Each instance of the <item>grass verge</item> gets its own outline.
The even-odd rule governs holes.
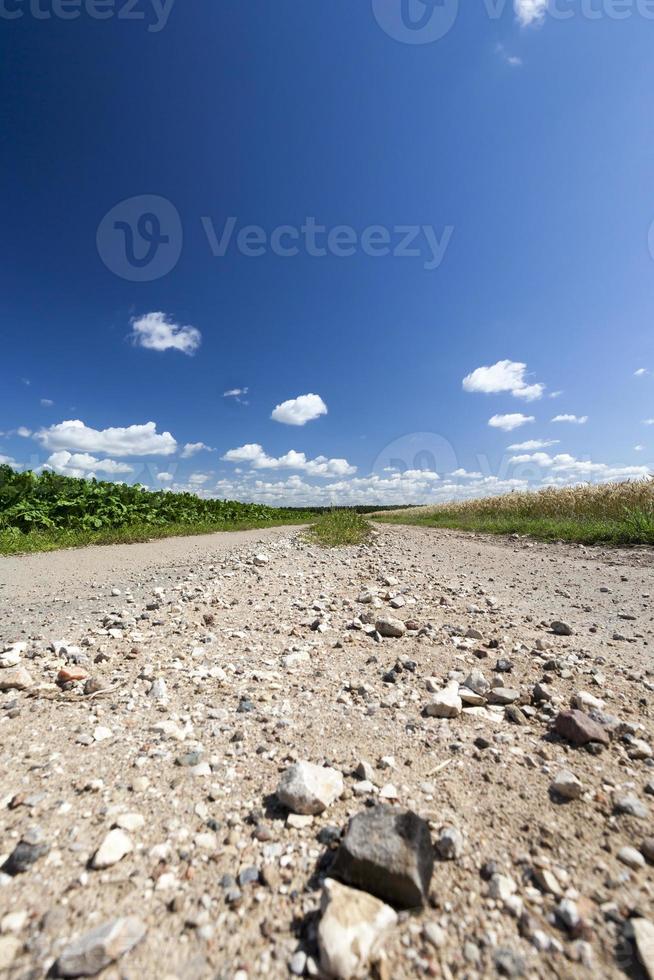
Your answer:
[[[516,533],[546,540],[560,540],[589,544],[603,543],[615,545],[654,545],[654,478],[619,483],[587,484],[561,488],[549,487],[536,491],[514,492],[502,495],[375,514],[375,519],[392,523],[448,528],[496,534]]]
[[[370,523],[359,514],[350,510],[336,510],[322,515],[310,528],[307,533],[310,540],[317,543],[326,548],[362,544],[369,538],[372,529]]]
[[[0,555],[13,555],[43,552],[94,545],[146,542],[152,540],[175,536],[189,536],[220,532],[263,528],[303,523],[303,516],[295,514],[285,519],[258,521],[254,520],[233,522],[201,522],[192,524],[176,523],[159,526],[144,524],[135,524],[95,531],[71,530],[35,531],[24,533],[12,531],[0,531]]]
[[[376,521],[396,524],[455,529],[467,531],[502,535],[511,534],[527,535],[542,540],[559,540],[587,544],[640,545],[645,544],[654,545],[654,519],[645,522],[640,519],[632,520],[628,517],[621,521],[607,519],[534,517],[501,515],[493,517],[489,515],[471,516],[443,513],[428,515],[411,514],[407,512],[406,516],[395,514],[391,516],[374,516]]]

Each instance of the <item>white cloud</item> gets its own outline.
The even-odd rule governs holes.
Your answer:
[[[489,419],[488,424],[490,427],[499,428],[505,431],[511,431],[527,423],[535,421],[535,417],[531,416],[526,416],[520,413],[511,413],[513,414],[495,415]]]
[[[181,458],[189,458],[202,451],[213,452],[214,450],[209,446],[200,441],[196,443],[186,443],[181,452]]]
[[[561,440],[551,439],[549,440],[528,440],[524,442],[512,444],[508,446],[508,450],[519,451],[531,451],[550,447],[559,443]]]
[[[496,52],[506,64],[512,67],[521,67],[524,61],[518,56],[510,54],[502,43],[498,43],[496,46]]]
[[[304,453],[291,450],[281,457],[276,458],[268,456],[259,444],[248,444],[225,452],[222,459],[228,462],[247,463],[255,470],[268,469],[292,469],[304,472],[309,475],[320,477],[347,476],[356,473],[356,467],[350,465],[347,460],[338,458],[332,459],[322,456],[311,459],[307,459]]]
[[[46,398],[41,398],[40,401],[41,406],[44,407],[48,408],[53,406],[54,405],[54,401],[50,399]]]
[[[300,426],[321,416],[327,414],[327,406],[319,395],[309,393],[284,402],[276,406],[271,415],[272,419],[284,424]]]
[[[527,364],[506,360],[502,360],[490,366],[483,366],[476,369],[464,378],[462,384],[464,390],[468,392],[477,392],[489,394],[494,393],[510,392],[514,397],[530,401],[541,398],[545,389],[545,385],[539,383],[535,384],[528,384],[525,378]]]
[[[619,466],[580,460],[569,454],[560,454],[553,456],[543,452],[514,456],[508,462],[514,465],[533,464],[540,468],[546,469],[560,479],[555,481],[569,484],[576,480],[611,481],[615,480],[640,479],[649,476],[649,468],[645,466]]]
[[[648,369],[644,368],[639,368],[634,372],[634,376],[638,377],[647,375],[650,373]]]
[[[152,312],[142,316],[131,318],[132,332],[130,336],[135,345],[151,350],[159,351],[176,350],[188,355],[193,355],[201,344],[201,332],[193,326],[182,326],[172,321],[164,312]]]
[[[547,11],[548,4],[548,0],[514,0],[514,8],[517,20],[521,25],[526,26],[536,23],[540,23],[544,18]]]
[[[557,390],[549,393],[548,396],[549,398],[554,399],[558,398],[563,394],[563,390]]]
[[[50,469],[62,475],[74,477],[91,477],[97,473],[101,473],[113,475],[118,474],[125,474],[133,472],[133,467],[127,464],[118,462],[109,458],[99,459],[87,453],[80,453],[72,454],[64,449],[50,455],[43,467]]]
[[[171,455],[177,448],[177,443],[169,432],[157,433],[155,421],[126,427],[113,427],[102,430],[96,430],[86,426],[81,420],[68,420],[38,431],[34,436],[44,448],[54,451],[64,449],[106,453],[119,456]]]
[[[554,417],[550,420],[554,423],[569,423],[583,425],[588,421],[588,416],[577,416],[573,414],[561,414]]]
[[[233,398],[238,401],[241,401],[243,396],[248,395],[249,387],[244,387],[240,388],[236,388],[230,389],[224,392],[223,395],[224,398]]]
[[[377,474],[345,480],[341,479],[323,485],[314,485],[302,477],[294,475],[283,481],[271,482],[247,479],[236,481],[225,479],[218,482],[214,490],[222,497],[277,505],[290,504],[299,506],[324,505],[434,503],[483,496],[527,488],[527,481],[510,479],[502,480],[495,477],[486,477],[479,481],[463,484],[448,480],[440,484],[432,478],[438,475],[429,471],[411,470],[402,473],[398,471],[385,475]]]
[[[633,447],[634,451],[639,452],[640,452],[644,451],[645,447],[645,446],[641,444],[638,444]]]
[[[174,479],[174,475],[171,473],[166,471],[156,473],[157,479],[161,482],[169,482]]]
[[[11,457],[0,453],[0,465],[8,465],[15,470],[20,469],[19,464]]]
[[[22,438],[29,438],[32,434],[32,430],[24,426],[19,426],[15,433]]]
[[[654,418],[649,418],[651,419],[647,419],[643,420],[643,424],[650,426],[650,425],[654,425]]]
[[[481,479],[483,476],[483,474],[475,471],[471,472],[468,471],[464,468],[459,468],[451,473],[450,476],[458,478],[475,479]]]
[[[191,486],[195,487],[202,486],[207,483],[210,478],[211,477],[207,474],[197,472],[191,474],[188,481]]]

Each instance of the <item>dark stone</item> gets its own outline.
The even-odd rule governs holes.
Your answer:
[[[569,636],[573,635],[573,631],[571,627],[566,623],[561,621],[555,621],[551,623],[551,629],[553,634],[560,636]]]
[[[584,713],[576,709],[571,709],[560,712],[555,720],[554,731],[574,745],[581,746],[591,742],[597,742],[605,745],[609,745],[609,737],[605,729]]]
[[[340,840],[341,832],[340,828],[330,825],[325,825],[318,833],[317,838],[318,842],[324,846],[330,846],[337,843]]]
[[[45,843],[35,844],[31,844],[25,841],[20,841],[9,856],[2,867],[2,871],[11,876],[25,872],[41,857],[48,853],[49,849],[49,845]]]
[[[428,825],[424,820],[411,811],[405,811],[389,806],[378,806],[355,816],[351,819],[330,871],[331,875],[347,884],[360,888],[399,908],[409,909],[421,907],[427,899],[434,865],[434,851]]]
[[[256,867],[250,866],[241,870],[238,877],[238,882],[240,886],[243,886],[251,883],[255,883],[259,881],[259,871]]]

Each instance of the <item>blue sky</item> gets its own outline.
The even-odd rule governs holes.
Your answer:
[[[463,4],[417,0],[195,0],[4,0],[0,12],[0,53],[3,195],[1,320],[0,457],[18,465],[271,502],[418,502],[540,485],[646,475],[654,461],[654,378],[653,5],[645,0],[484,0]]]

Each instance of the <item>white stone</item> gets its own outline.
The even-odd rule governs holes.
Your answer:
[[[127,854],[133,850],[133,845],[131,840],[127,834],[118,827],[108,833],[97,850],[92,860],[92,868],[99,870],[109,867],[117,863]]]
[[[632,929],[639,958],[649,977],[654,980],[654,925],[650,920],[643,918],[635,918],[630,920],[630,924]]]
[[[344,788],[342,773],[332,768],[318,766],[306,761],[300,761],[288,769],[283,775],[277,787],[277,795],[280,802],[293,812],[307,815],[321,813],[343,794]]]
[[[425,710],[427,715],[439,718],[454,718],[460,716],[462,709],[462,701],[458,693],[459,686],[457,682],[453,682],[443,689],[435,695],[431,702],[428,703]]]
[[[587,713],[594,710],[603,710],[605,706],[605,702],[601,699],[594,696],[588,692],[584,691],[580,691],[575,693],[572,699],[572,706]]]
[[[331,879],[326,879],[321,902],[321,918],[318,928],[318,943],[320,954],[320,966],[325,975],[336,980],[349,980],[364,973],[371,958],[380,948],[386,934],[397,922],[397,915],[394,910],[376,898],[362,891],[349,888]]]
[[[0,668],[4,669],[17,666],[20,662],[21,658],[20,653],[13,649],[0,654]]]
[[[142,940],[146,932],[146,927],[137,917],[131,916],[115,919],[96,927],[73,941],[64,950],[57,961],[57,976],[64,977],[94,976],[106,967],[131,949]]]
[[[509,877],[498,873],[494,873],[490,880],[489,887],[489,896],[500,901],[505,901],[518,890],[515,881]]]
[[[123,830],[132,832],[144,827],[145,819],[140,813],[126,813],[124,814],[120,814],[115,820],[115,826]]]
[[[93,737],[96,742],[100,742],[109,739],[113,737],[113,732],[109,728],[102,726],[97,726],[93,733]]]
[[[551,784],[551,788],[555,793],[564,798],[570,800],[576,800],[583,794],[583,787],[581,782],[576,775],[569,770],[565,769],[558,772]]]
[[[289,813],[287,817],[287,825],[295,829],[303,829],[312,825],[314,820],[313,815],[305,815],[293,813]]]
[[[636,871],[645,866],[645,860],[642,854],[634,848],[630,846],[623,846],[618,852],[617,856],[620,861]]]
[[[19,933],[23,928],[28,918],[28,914],[26,910],[19,910],[5,914],[0,922],[0,933]]]

